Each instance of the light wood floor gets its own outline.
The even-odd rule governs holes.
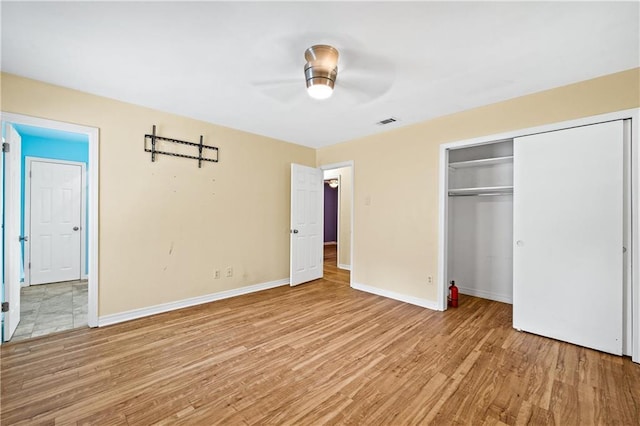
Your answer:
[[[532,424],[583,425],[604,424],[637,425],[640,418],[640,367],[629,360],[512,330],[510,305],[462,295],[459,308],[442,313],[353,290],[348,285],[348,273],[327,264],[327,279],[292,288],[282,287],[99,329],[70,331],[1,346],[1,424],[196,424],[287,424],[306,425],[329,424]]]
[[[337,245],[324,245],[324,269],[323,274],[325,280],[336,282],[340,282],[348,285],[350,282],[350,272],[347,270],[337,268]]]

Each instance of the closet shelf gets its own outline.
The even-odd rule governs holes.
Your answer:
[[[489,158],[474,160],[465,161],[449,163],[449,167],[455,169],[462,168],[475,167],[488,166],[500,164],[513,163],[513,156],[505,156],[503,157]]]
[[[500,195],[513,194],[513,186],[495,186],[493,187],[479,187],[465,188],[449,189],[448,194],[450,196],[461,196],[484,195]]]

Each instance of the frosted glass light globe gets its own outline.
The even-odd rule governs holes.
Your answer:
[[[330,97],[333,93],[333,89],[327,85],[319,84],[315,84],[317,85],[312,85],[307,88],[309,94],[312,98],[320,100],[326,99]]]

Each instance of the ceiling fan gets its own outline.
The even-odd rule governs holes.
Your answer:
[[[307,49],[304,56],[307,62],[304,68],[307,89],[308,93],[312,98],[321,100],[329,98],[332,95],[337,77],[338,67],[337,68],[339,54],[338,50],[331,46],[327,45],[314,45]]]
[[[308,95],[315,100],[322,100],[330,98],[336,92],[336,96],[342,99],[349,97],[359,103],[365,103],[373,100],[383,95],[391,86],[395,72],[389,61],[380,56],[373,54],[368,54],[362,50],[341,49],[344,56],[339,52],[337,48],[327,44],[315,44],[303,51],[306,62],[304,66],[304,80]],[[296,99],[300,100],[306,97],[304,93],[302,76],[298,73],[298,77],[252,82],[254,86],[259,88],[265,95],[282,102],[287,103]],[[273,50],[268,49],[272,55],[269,60],[273,71],[281,74],[293,76],[293,69],[285,64],[289,62],[284,58],[280,58]],[[338,80],[338,59],[346,61],[346,66],[340,65],[340,76]]]

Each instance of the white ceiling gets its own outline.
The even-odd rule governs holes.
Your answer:
[[[640,66],[640,3],[586,2],[525,3],[481,2],[283,2],[105,3],[87,2],[2,2],[2,71],[312,147],[321,147],[401,126],[554,87]],[[326,101],[313,100],[306,95],[304,79],[304,49],[314,44],[331,44],[340,51],[339,71],[334,96]],[[375,123],[392,115],[400,121],[383,127]]]

